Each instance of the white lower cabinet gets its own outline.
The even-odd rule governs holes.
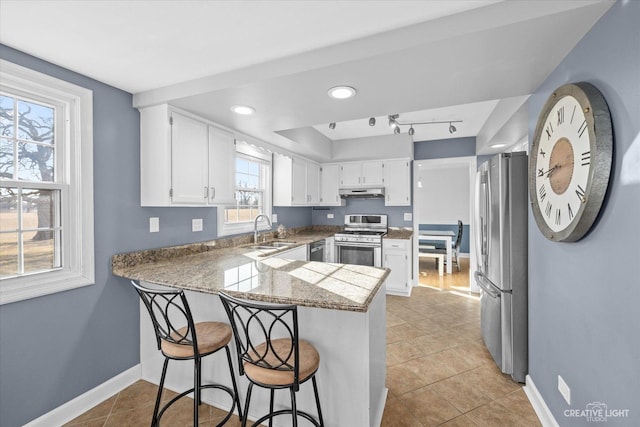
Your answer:
[[[411,291],[411,258],[412,239],[383,239],[383,266],[391,270],[386,282],[387,293],[391,294],[409,296]]]
[[[272,256],[275,258],[282,258],[286,259],[295,260],[308,261],[308,245],[303,245],[298,247],[281,252],[278,253]]]

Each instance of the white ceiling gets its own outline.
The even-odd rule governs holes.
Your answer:
[[[0,39],[1,43],[133,93],[136,107],[168,102],[272,144],[320,160],[330,160],[332,144],[348,139],[390,133],[385,119],[388,114],[400,114],[400,122],[462,120],[455,135],[448,132],[448,125],[427,125],[416,127],[415,141],[478,135],[478,153],[489,154],[489,145],[508,134],[508,145],[526,136],[528,125],[522,104],[611,5],[612,0],[410,1],[51,1],[1,0],[0,5]],[[343,101],[331,100],[326,93],[329,87],[344,83],[358,88],[357,97]],[[258,111],[251,117],[239,117],[229,111],[229,106],[238,103],[250,104]],[[377,126],[368,127],[368,117],[378,117]],[[338,122],[334,133],[326,131],[329,122]]]

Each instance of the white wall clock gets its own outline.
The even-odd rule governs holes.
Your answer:
[[[608,106],[600,91],[591,84],[582,82],[564,85],[555,90],[541,110],[530,151],[529,180],[530,199],[534,216],[539,229],[549,240],[561,242],[572,242],[580,240],[592,227],[603,204],[609,182],[613,153],[612,122]]]

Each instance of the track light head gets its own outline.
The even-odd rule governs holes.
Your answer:
[[[414,135],[415,131],[412,125],[411,126],[408,132],[409,135],[412,136]]]
[[[334,128],[335,130],[336,125],[336,124],[337,123],[333,122],[329,124],[329,128],[333,130]]]
[[[458,130],[456,128],[450,121],[449,132],[452,134]]]
[[[375,117],[371,117],[369,120],[369,126],[375,126],[376,122],[376,121]]]

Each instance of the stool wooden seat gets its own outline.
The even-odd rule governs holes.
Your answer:
[[[316,426],[324,426],[315,375],[320,363],[320,356],[313,344],[298,338],[297,305],[268,304],[237,299],[220,291],[219,295],[228,315],[235,339],[239,362],[240,375],[245,375],[249,381],[244,411],[245,416],[241,425],[246,426],[253,386],[257,385],[270,390],[270,404],[269,413],[258,419],[252,426],[256,426],[267,420],[271,422],[274,417],[285,414],[291,414],[293,426],[297,426],[297,417],[302,416]],[[312,380],[318,417],[318,421],[307,413],[296,409],[296,394],[299,390],[299,385],[310,379]],[[273,411],[275,389],[289,389],[291,397],[291,409]]]
[[[218,389],[227,393],[232,398],[232,405],[226,416],[217,426],[221,426],[227,422],[236,408],[241,419],[243,419],[229,347],[232,336],[232,329],[228,324],[217,322],[206,322],[194,323],[187,299],[183,291],[174,289],[149,289],[131,281],[150,315],[156,336],[158,348],[165,358],[152,419],[151,426],[159,426],[161,418],[165,411],[178,400],[190,393],[194,393],[193,425],[198,426],[199,406],[201,402],[201,389]],[[194,360],[194,387],[179,394],[160,408],[161,398],[169,360]],[[202,385],[201,374],[201,358],[215,353],[223,348],[226,350],[227,358],[233,389],[220,384],[210,384]],[[181,327],[174,326],[187,324]]]

